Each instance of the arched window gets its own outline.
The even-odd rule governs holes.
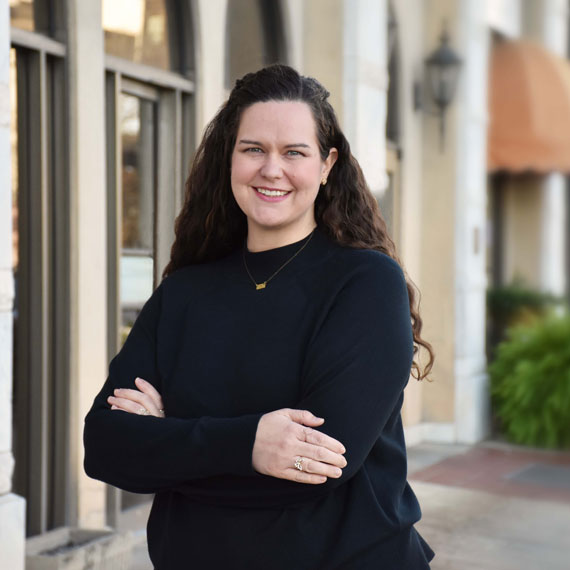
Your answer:
[[[285,62],[285,49],[282,17],[280,3],[273,0],[233,0],[228,3],[227,13],[226,76],[226,87],[231,88],[236,80],[248,72],[254,71],[265,65],[278,62]]]

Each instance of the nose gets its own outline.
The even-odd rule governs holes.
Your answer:
[[[268,179],[277,179],[281,177],[283,173],[282,166],[280,162],[279,157],[271,153],[267,153],[264,160],[260,170],[260,174],[264,177]]]

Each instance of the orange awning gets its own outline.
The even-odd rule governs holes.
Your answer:
[[[564,59],[551,53],[541,46],[529,41],[505,41],[492,49],[489,83],[489,103],[490,121],[488,135],[488,171],[505,170],[513,172],[530,171],[544,173],[553,171],[570,172],[570,64]]]

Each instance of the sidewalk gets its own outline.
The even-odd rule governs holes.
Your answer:
[[[432,570],[570,570],[570,453],[526,449],[495,442],[485,442],[474,446],[424,443],[408,449],[409,479],[422,507],[423,517],[417,528],[435,551],[437,556],[432,563]],[[135,551],[131,570],[152,570],[146,551],[144,532],[139,513],[130,528],[138,531],[139,545]]]
[[[409,449],[410,482],[418,497],[423,510],[423,520],[416,526],[437,554],[431,570],[568,570],[570,566],[570,453],[534,450],[492,442],[486,442],[470,448],[455,446],[424,444]]]

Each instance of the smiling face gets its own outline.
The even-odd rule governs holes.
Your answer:
[[[315,122],[310,108],[306,103],[298,101],[269,101],[251,105],[243,111],[232,156],[231,179],[232,192],[239,206],[248,218],[248,248],[252,250],[277,247],[298,241],[310,233],[315,226],[314,204],[322,179],[327,177],[336,159],[337,151],[333,148],[324,162],[320,155]]]

